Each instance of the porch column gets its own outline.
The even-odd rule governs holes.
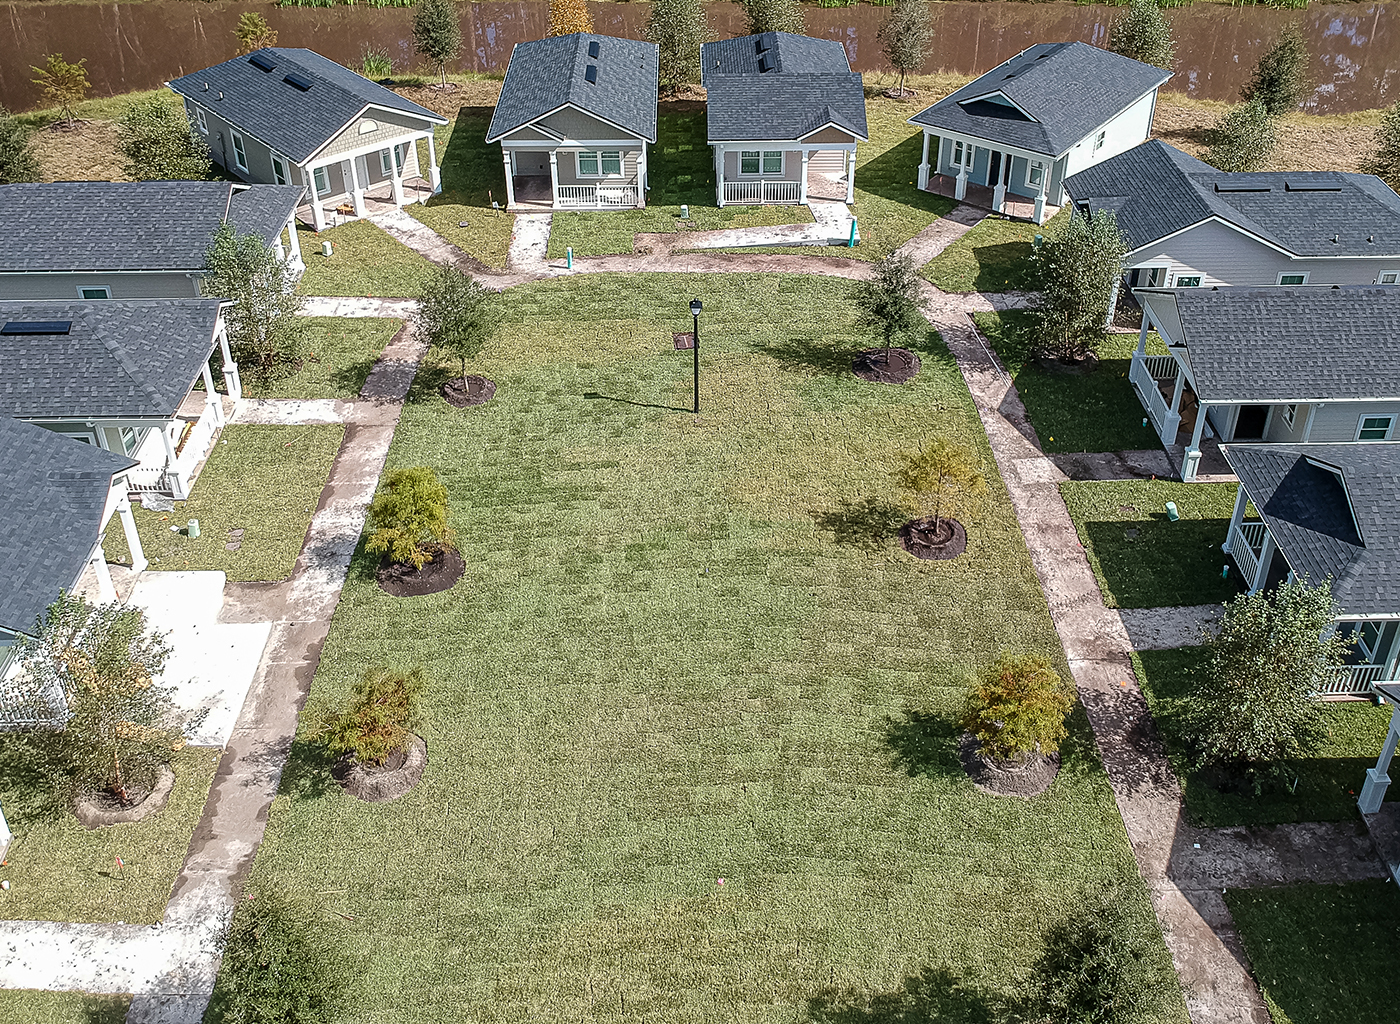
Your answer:
[[[440,194],[442,190],[439,165],[436,157],[434,133],[430,132],[426,135],[429,158],[429,179],[433,194]],[[507,178],[507,190],[509,195],[511,188],[510,177],[508,173]]]
[[[149,564],[145,556],[143,547],[136,526],[129,496],[123,494],[117,506],[117,512],[121,520],[123,531],[132,559],[132,570],[137,573],[144,571]]]
[[[1112,288],[1110,301],[1104,325],[1106,329],[1112,327],[1113,321],[1116,315],[1116,311],[1122,288],[1122,277],[1121,272],[1114,275],[1112,279]]]
[[[102,548],[98,546],[94,550],[89,560],[89,564],[93,569],[97,585],[97,594],[99,603],[108,603],[116,600],[117,596]]]
[[[159,429],[166,452],[165,474],[170,481],[172,494],[175,498],[183,500],[188,497],[188,493],[178,472],[178,459],[170,435],[168,424]]]
[[[724,186],[724,179],[725,155],[724,146],[715,146],[715,160],[717,188],[716,195],[717,207],[725,207]]]
[[[352,183],[351,195],[355,216],[363,219],[366,215],[363,184],[360,180],[358,169],[358,158],[353,157],[344,162],[349,166],[349,177]]]
[[[214,417],[214,421],[217,426],[222,426],[224,421],[221,401],[220,397],[215,389],[210,362],[206,360],[201,369],[201,374],[206,390],[206,406],[210,408]]]
[[[551,149],[549,152],[549,159],[551,183],[551,193],[552,197],[551,206],[557,209],[559,205],[559,192],[557,158],[557,149]]]
[[[1138,342],[1135,352],[1135,357],[1140,358],[1145,357],[1146,341],[1147,335],[1151,329],[1151,318],[1149,313],[1144,305],[1142,324],[1140,330]]]
[[[403,184],[403,173],[398,160],[397,144],[389,147],[391,174],[391,189],[394,205],[401,209],[405,204]]]
[[[801,155],[801,171],[799,204],[804,205],[808,204],[808,174],[810,151],[804,148]]]
[[[959,165],[955,182],[954,199],[960,202],[965,200],[968,182],[968,169],[975,161],[976,147],[966,143],[963,153],[963,163]]]
[[[513,164],[511,152],[503,146],[502,150],[506,189],[507,209],[515,206],[515,200],[513,186]]]
[[[304,262],[297,232],[297,221],[294,213],[288,220],[286,224],[289,240],[289,248],[293,265],[304,267]]]
[[[917,187],[921,190],[927,189],[930,174],[929,157],[931,135],[926,129],[923,133],[921,162],[918,169]]]
[[[314,171],[309,165],[305,170],[311,204],[313,226],[318,233],[326,228],[325,217],[318,194]]]
[[[221,320],[218,332],[218,339],[223,359],[223,373],[225,386],[231,399],[237,402],[241,400],[241,379],[238,367],[231,354],[226,327]]]
[[[3,814],[3,809],[0,809],[0,861],[4,860],[13,837]]]
[[[287,259],[286,250],[281,235],[280,230],[273,242],[273,251],[279,263],[286,263]]]
[[[1048,202],[1048,195],[1047,191],[1048,185],[1049,169],[1042,166],[1040,186],[1034,202],[1033,219],[1038,226],[1043,225],[1046,219],[1046,206]]]
[[[1249,590],[1251,594],[1261,589],[1267,579],[1270,566],[1276,547],[1271,531],[1266,530],[1254,579],[1251,582]]]
[[[1164,445],[1173,445],[1180,422],[1180,401],[1184,390],[1185,376],[1184,370],[1178,361],[1176,368],[1176,374],[1171,403],[1164,420],[1163,431]]]
[[[1191,442],[1184,454],[1182,476],[1183,482],[1195,482],[1197,470],[1201,457],[1200,446],[1206,421],[1207,406],[1199,404]]]
[[[1242,484],[1237,489],[1237,494],[1230,524],[1227,530],[1226,540],[1222,545],[1222,551],[1227,554],[1231,552],[1232,540],[1235,533],[1240,527],[1247,503],[1248,497]]]
[[[1002,152],[996,181],[993,187],[993,209],[998,212],[1004,212],[1005,197],[1007,189],[1005,181],[1009,175],[1010,153]]]
[[[646,198],[645,194],[648,188],[648,182],[647,143],[643,140],[639,154],[637,172],[638,208],[644,208],[646,204]]]
[[[1390,763],[1400,741],[1400,705],[1394,705],[1386,739],[1375,767],[1367,769],[1366,778],[1357,806],[1363,815],[1376,814],[1380,809],[1390,781],[1388,770]]]
[[[856,165],[856,152],[853,144],[852,149],[848,151],[847,160],[847,180],[846,201],[847,205],[853,204],[854,200],[854,177]]]

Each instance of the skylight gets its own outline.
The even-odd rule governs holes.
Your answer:
[[[769,58],[768,54],[765,53],[759,57],[759,65],[760,73],[766,73],[772,70],[773,66]]]
[[[1342,192],[1342,184],[1332,181],[1315,182],[1291,180],[1285,180],[1285,191],[1296,192]]]
[[[587,52],[589,57],[595,59],[599,56],[599,44],[597,40],[594,40],[589,43]]]
[[[266,73],[272,71],[276,68],[276,64],[271,58],[264,54],[260,53],[255,53],[249,57],[249,63]]]
[[[1264,193],[1271,192],[1271,186],[1253,183],[1224,183],[1216,182],[1213,189],[1218,193]]]
[[[285,76],[284,81],[289,84],[302,91],[308,91],[312,88],[313,82],[308,78],[292,71]]]
[[[23,335],[66,335],[70,333],[71,327],[71,321],[9,321],[0,330],[0,335],[18,336]]]
[[[585,74],[585,79],[588,83],[593,84],[597,83],[598,69],[597,65],[590,64],[586,67]]]

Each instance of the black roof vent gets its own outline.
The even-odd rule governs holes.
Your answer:
[[[275,62],[268,56],[260,52],[252,54],[249,58],[249,63],[258,68],[265,73],[273,71],[276,67]]]
[[[760,73],[767,73],[774,69],[768,54],[765,53],[760,56],[758,61]]]
[[[70,333],[71,327],[71,321],[11,321],[5,323],[0,329],[0,335],[66,335]]]
[[[284,81],[303,92],[308,91],[312,88],[313,82],[308,78],[300,74],[293,72],[285,76]]]
[[[599,45],[598,41],[594,40],[589,42],[588,49],[588,57],[595,59],[599,56]]]
[[[1266,193],[1271,192],[1271,186],[1252,183],[1224,183],[1216,182],[1213,189],[1218,193]]]
[[[591,64],[586,67],[585,74],[585,80],[589,83],[593,84],[597,82],[598,72],[597,64],[596,66]]]
[[[1329,181],[1315,183],[1307,181],[1293,181],[1285,180],[1285,191],[1296,192],[1339,192],[1343,190],[1340,183]]]

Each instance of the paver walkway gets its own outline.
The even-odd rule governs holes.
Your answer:
[[[988,216],[989,212],[959,203],[950,212],[921,231],[899,248],[897,254],[910,256],[916,268],[921,268]]]
[[[508,252],[507,261],[508,268],[519,271],[534,271],[543,272],[548,270],[547,251],[552,223],[552,213],[529,213],[515,215],[512,237]]]
[[[484,265],[403,210],[391,205],[379,205],[368,211],[367,219],[382,229],[392,237],[437,263],[451,265],[476,273],[485,269]]]

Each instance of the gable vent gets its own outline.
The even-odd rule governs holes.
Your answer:
[[[284,81],[301,91],[309,91],[312,87],[313,83],[309,78],[294,72],[286,75]]]
[[[597,83],[598,71],[597,65],[588,65],[585,71],[585,79],[588,83],[593,84]]]
[[[70,333],[71,327],[71,321],[11,321],[5,323],[0,329],[0,335],[16,336],[23,335],[66,335]]]
[[[249,63],[264,72],[272,72],[276,67],[275,62],[268,56],[262,53],[255,53],[249,57]]]
[[[587,51],[589,58],[596,59],[599,55],[599,42],[595,40],[589,43]]]

